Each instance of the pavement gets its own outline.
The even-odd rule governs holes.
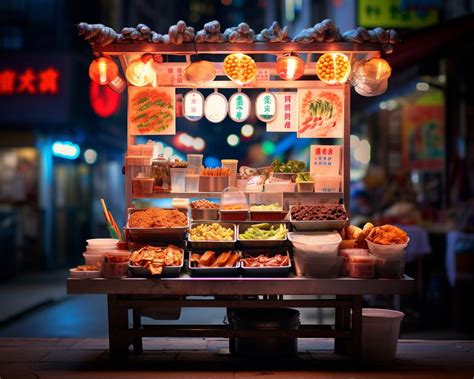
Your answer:
[[[336,356],[332,351],[332,339],[305,339],[299,341],[299,354],[294,358],[280,358],[268,359],[235,357],[229,353],[227,340],[218,338],[144,338],[145,353],[136,355],[131,353],[128,359],[118,362],[110,360],[107,350],[108,344],[107,339],[57,339],[0,339],[0,375],[1,379],[52,378],[141,378],[202,378],[211,379],[267,377],[276,378],[330,378],[334,379],[401,378],[417,379],[438,378],[472,378],[474,374],[474,341],[445,341],[401,340],[399,344],[397,360],[385,365],[372,365],[357,363],[349,357]]]

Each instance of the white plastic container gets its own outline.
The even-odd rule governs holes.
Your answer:
[[[405,244],[399,244],[385,245],[377,244],[367,240],[368,248],[371,254],[382,257],[398,257],[404,254],[407,246],[409,242],[409,237]]]
[[[95,249],[116,249],[117,245],[119,241],[118,239],[104,238],[98,238],[94,239],[90,239],[86,240],[87,244],[87,248],[92,250]]]
[[[185,179],[186,177],[185,184],[185,188],[186,192],[190,192],[194,193],[199,192],[199,185],[200,175],[198,174],[186,174]]]
[[[344,258],[343,259],[343,265],[341,275],[346,276],[348,275],[348,257],[353,256],[351,255],[367,256],[369,252],[367,249],[351,248],[347,249],[340,249],[339,251],[339,255]]]
[[[85,261],[86,265],[91,265],[99,268],[100,269],[104,261],[104,254],[100,253],[92,254],[94,253],[89,253],[85,252],[83,254]]]
[[[401,312],[393,310],[369,308],[364,308],[362,311],[362,359],[366,361],[381,362],[387,362],[393,360],[396,356],[397,347],[401,321],[405,315]]]
[[[70,277],[73,278],[79,278],[86,279],[97,278],[101,277],[101,272],[100,270],[86,271],[79,271],[75,268],[69,269],[70,273]]]
[[[265,183],[264,188],[265,192],[295,192],[295,183]]]
[[[375,262],[376,258],[374,256],[366,255],[352,255],[348,257],[347,266],[347,270],[349,277],[361,279],[373,279],[375,276]]]
[[[187,169],[187,174],[192,175],[199,175],[201,171],[203,156],[202,154],[187,154],[187,164],[188,162]]]
[[[310,255],[295,251],[294,254],[294,260],[296,272],[298,276],[302,276],[320,278],[332,278],[340,276],[343,260],[343,258],[339,256],[327,255]]]
[[[328,193],[336,192],[340,192],[341,184],[341,176],[313,176],[314,184],[314,192],[330,192]]]
[[[186,174],[187,168],[170,168],[171,186],[171,191],[174,192],[185,192]]]
[[[382,257],[376,256],[375,265],[376,272],[376,276],[380,278],[387,278],[398,279],[403,278],[404,274],[405,264],[405,258],[404,253],[403,255],[394,257]]]
[[[336,232],[290,232],[287,237],[291,241],[295,251],[311,255],[325,255],[336,257],[338,252],[338,247],[342,240],[341,236]]]

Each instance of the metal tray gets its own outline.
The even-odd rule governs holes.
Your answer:
[[[283,247],[287,240],[287,233],[285,239],[277,240],[265,240],[263,239],[243,240],[239,238],[240,234],[245,232],[251,225],[258,224],[254,222],[255,223],[247,223],[238,225],[237,234],[237,240],[240,245],[245,248],[270,248]],[[275,225],[286,224],[286,222],[268,222],[269,225]]]
[[[208,208],[206,209],[195,209],[191,208],[191,213],[193,221],[194,220],[218,220],[219,218],[219,209]]]
[[[241,261],[241,267],[244,275],[248,276],[267,277],[280,277],[287,276],[291,269],[291,258],[288,266],[276,267],[245,267],[244,263],[245,262]],[[245,252],[244,257],[249,255],[252,256],[257,256],[263,254],[265,254],[269,256],[273,256],[277,254],[285,254],[289,256],[288,251],[277,251],[269,253],[266,251],[256,250],[252,252]]]
[[[166,228],[133,228],[129,227],[129,219],[131,214],[137,211],[145,210],[148,208],[142,208],[138,209],[134,208],[130,208],[128,214],[127,223],[125,230],[126,235],[130,237],[133,242],[154,242],[165,241],[167,242],[183,240],[187,231],[189,227],[189,218],[186,209],[162,208],[169,210],[173,209],[181,212],[186,215],[188,221],[188,225],[180,227]]]
[[[246,221],[248,218],[248,209],[244,209],[246,210],[220,210],[219,215],[220,213],[220,220],[227,221]]]
[[[237,232],[235,224],[231,223],[210,221],[202,221],[198,222],[192,222],[190,226],[190,230],[194,226],[202,224],[211,224],[216,223],[224,227],[231,228],[234,230],[234,239],[231,241],[193,241],[190,239],[190,235],[188,235],[188,245],[195,249],[233,249],[235,245],[236,241]]]
[[[240,257],[235,266],[231,267],[199,267],[193,266],[190,259],[188,261],[188,268],[192,276],[211,277],[234,277],[239,275],[240,267],[241,266],[240,261]],[[205,251],[189,251],[189,258],[192,253],[203,254]],[[221,251],[215,251],[219,254],[225,251],[229,251],[225,249]],[[241,253],[237,251],[239,254]]]
[[[132,277],[158,278],[167,278],[178,277],[181,271],[184,266],[184,251],[181,247],[181,265],[177,266],[165,266],[162,271],[162,273],[158,275],[152,275],[149,270],[141,266],[135,266],[128,263],[129,275]],[[133,249],[134,252],[137,249]]]
[[[290,221],[294,229],[298,231],[327,231],[340,230],[346,226],[348,222],[348,219],[344,220],[326,220],[304,221],[297,221],[293,220],[291,213],[291,206],[289,212],[290,217]]]
[[[275,210],[276,211],[254,211],[250,210],[250,219],[254,221],[279,221],[284,219],[287,213],[288,212]]]

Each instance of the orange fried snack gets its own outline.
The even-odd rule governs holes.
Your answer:
[[[382,245],[403,244],[407,243],[408,239],[406,232],[399,228],[395,226],[391,225],[384,225],[379,227],[374,227],[367,236],[367,240],[374,243]]]
[[[152,275],[157,275],[161,274],[164,267],[167,266],[180,266],[182,263],[182,250],[173,245],[168,245],[168,247],[164,248],[147,245],[142,248],[131,253],[130,258],[130,264],[134,266],[141,266],[149,270]]]
[[[188,224],[187,216],[183,212],[173,209],[148,208],[149,209],[132,212],[129,219],[129,227],[140,228],[159,228],[161,227],[166,228],[187,226]]]

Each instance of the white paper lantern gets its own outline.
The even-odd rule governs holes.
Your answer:
[[[270,92],[263,92],[257,96],[256,103],[256,116],[259,120],[265,122],[269,122],[276,118],[277,112],[277,100],[274,94]]]
[[[185,118],[191,121],[198,121],[203,117],[204,113],[204,97],[199,91],[193,90],[186,93],[183,99],[183,114]]]
[[[218,123],[223,121],[227,115],[228,111],[228,103],[226,97],[218,92],[214,92],[207,97],[205,101],[204,108],[204,115],[209,121],[214,123]]]
[[[237,92],[232,95],[229,99],[229,116],[233,121],[238,122],[243,122],[247,120],[250,115],[251,103],[250,98],[246,94],[241,92]]]

